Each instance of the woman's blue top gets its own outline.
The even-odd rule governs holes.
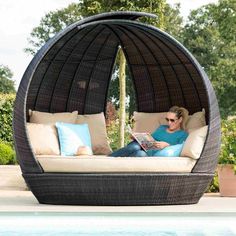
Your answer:
[[[163,141],[168,143],[171,145],[181,144],[185,141],[188,136],[188,133],[183,130],[178,130],[172,133],[167,132],[168,125],[161,125],[160,127],[155,130],[152,134],[153,138],[157,141]],[[158,156],[158,154],[159,150],[151,150],[147,151],[148,156]]]
[[[168,126],[166,125],[161,125],[160,127],[155,130],[152,134],[152,137],[157,141],[163,141],[169,143],[171,145],[179,144],[183,143],[186,139],[188,135],[188,133],[183,130],[178,130],[172,133],[167,132]]]

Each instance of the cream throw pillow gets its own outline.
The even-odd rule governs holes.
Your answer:
[[[135,110],[134,115],[134,122],[135,120],[133,131],[136,132],[147,132],[151,133],[155,131],[161,124],[166,124],[165,118],[166,116],[166,112],[158,113],[154,113],[136,112]]]
[[[206,125],[205,112],[204,108],[202,111],[194,113],[193,115],[189,116],[189,118],[186,124],[186,131],[190,133],[191,132]]]
[[[48,124],[54,124],[57,122],[74,123],[75,123],[78,113],[78,111],[75,111],[71,113],[69,112],[55,113],[51,113],[35,111],[29,110],[30,122],[31,123]]]
[[[77,124],[81,124],[85,123],[88,124],[91,138],[92,147],[93,153],[97,155],[99,154],[106,155],[110,154],[112,150],[111,149],[108,142],[106,128],[104,113],[100,113],[96,114],[78,115],[77,118],[76,122]]]
[[[60,155],[59,143],[58,140],[57,135],[57,131],[55,126],[51,124],[43,124],[27,123],[27,127],[29,139],[34,153],[36,154],[34,155]]]
[[[204,126],[191,132],[188,136],[184,144],[181,154],[181,156],[185,156],[190,157],[194,159],[198,159],[200,157],[205,141],[208,129],[208,126]]]

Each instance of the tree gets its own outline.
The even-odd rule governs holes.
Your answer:
[[[119,51],[120,64],[119,65],[119,79],[120,89],[119,87],[120,95],[120,100],[119,98],[120,103],[119,122],[120,129],[119,136],[120,137],[119,140],[120,141],[119,146],[122,147],[124,146],[125,128],[126,115],[125,108],[126,89],[126,77],[125,73],[126,65],[126,61],[125,56],[121,48]]]
[[[28,40],[30,47],[24,49],[26,52],[34,55],[40,47],[58,32],[65,28],[67,26],[85,17],[104,12],[123,10],[151,12],[160,16],[155,19],[145,18],[142,21],[146,22],[161,28],[175,37],[179,36],[182,29],[182,25],[183,21],[179,11],[180,5],[178,4],[173,7],[166,3],[166,0],[141,0],[137,1],[123,0],[99,0],[95,1],[91,0],[85,0],[78,3],[72,3],[67,7],[60,10],[52,11],[46,14],[41,20],[39,26],[35,27],[32,31]]]
[[[188,23],[183,32],[183,43],[193,54],[204,68],[206,71],[216,91],[220,107],[221,115],[225,117],[236,114],[236,71],[236,5],[234,0],[220,0],[218,4],[209,4],[191,12]]]
[[[28,37],[28,42],[31,46],[32,47],[25,48],[24,51],[30,54],[34,55],[37,51],[39,49],[51,38],[57,33],[63,29],[67,26],[79,20],[81,20],[82,17],[80,5],[75,3],[72,3],[67,7],[60,10],[52,11],[46,14],[41,20],[39,26],[35,27],[32,31],[29,38]]]
[[[13,75],[12,71],[6,66],[2,65],[0,65],[0,93],[6,94],[9,93],[15,93],[14,81],[12,80],[11,79]]]

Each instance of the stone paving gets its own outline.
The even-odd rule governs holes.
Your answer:
[[[215,213],[236,214],[236,198],[232,197],[230,198],[222,197],[218,194],[205,194],[200,200],[198,204],[188,205],[160,206],[91,206],[73,206],[55,205],[39,204],[37,200],[29,190],[28,192],[25,182],[21,176],[21,172],[19,166],[0,166],[0,212],[79,212],[83,213],[86,212],[103,212],[132,213],[139,213],[137,212],[146,213],[169,212],[177,213],[182,212],[187,213],[196,212]]]

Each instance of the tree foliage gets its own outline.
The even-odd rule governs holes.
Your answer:
[[[152,12],[158,16],[156,19],[144,18],[142,21],[158,26],[167,32],[177,37],[182,29],[182,18],[180,15],[180,6],[176,5],[173,7],[166,3],[166,0],[145,0],[134,1],[128,0],[99,0],[95,1],[91,0],[85,0],[78,3],[72,3],[67,7],[60,10],[52,11],[46,14],[41,20],[39,26],[35,27],[32,31],[28,40],[30,47],[26,48],[25,51],[34,55],[37,51],[43,45],[58,32],[63,29],[67,26],[85,17],[104,12],[116,11],[118,10],[123,11],[127,10],[134,11]]]
[[[218,4],[209,4],[191,12],[188,23],[185,28],[183,35],[183,43],[194,55],[206,71],[216,91],[219,102],[222,117],[236,114],[236,39],[236,2],[233,0],[220,0]]]
[[[4,141],[12,144],[13,142],[13,132],[12,128],[13,114],[13,110],[15,98],[15,94],[0,94],[0,122],[1,126],[0,131],[0,140],[2,140]]]
[[[14,81],[10,79],[12,78],[13,74],[10,69],[6,66],[2,65],[0,65],[0,93],[5,93],[3,94],[10,93],[15,93],[14,82]]]
[[[236,117],[232,117],[231,119],[225,120],[222,121],[222,130],[221,128],[222,134],[222,142],[220,155],[219,162],[221,164],[233,164],[234,166],[235,172],[236,170]]]
[[[79,4],[73,3],[67,7],[60,10],[52,11],[46,14],[41,20],[39,26],[35,27],[32,31],[29,38],[28,37],[28,42],[31,46],[32,47],[25,48],[24,51],[30,54],[34,55],[37,51],[39,49],[51,38],[57,33],[63,29],[67,26],[81,19],[82,17],[81,10]]]
[[[0,165],[12,164],[16,164],[16,157],[15,152],[12,147],[8,143],[4,142],[3,143],[0,139]]]

